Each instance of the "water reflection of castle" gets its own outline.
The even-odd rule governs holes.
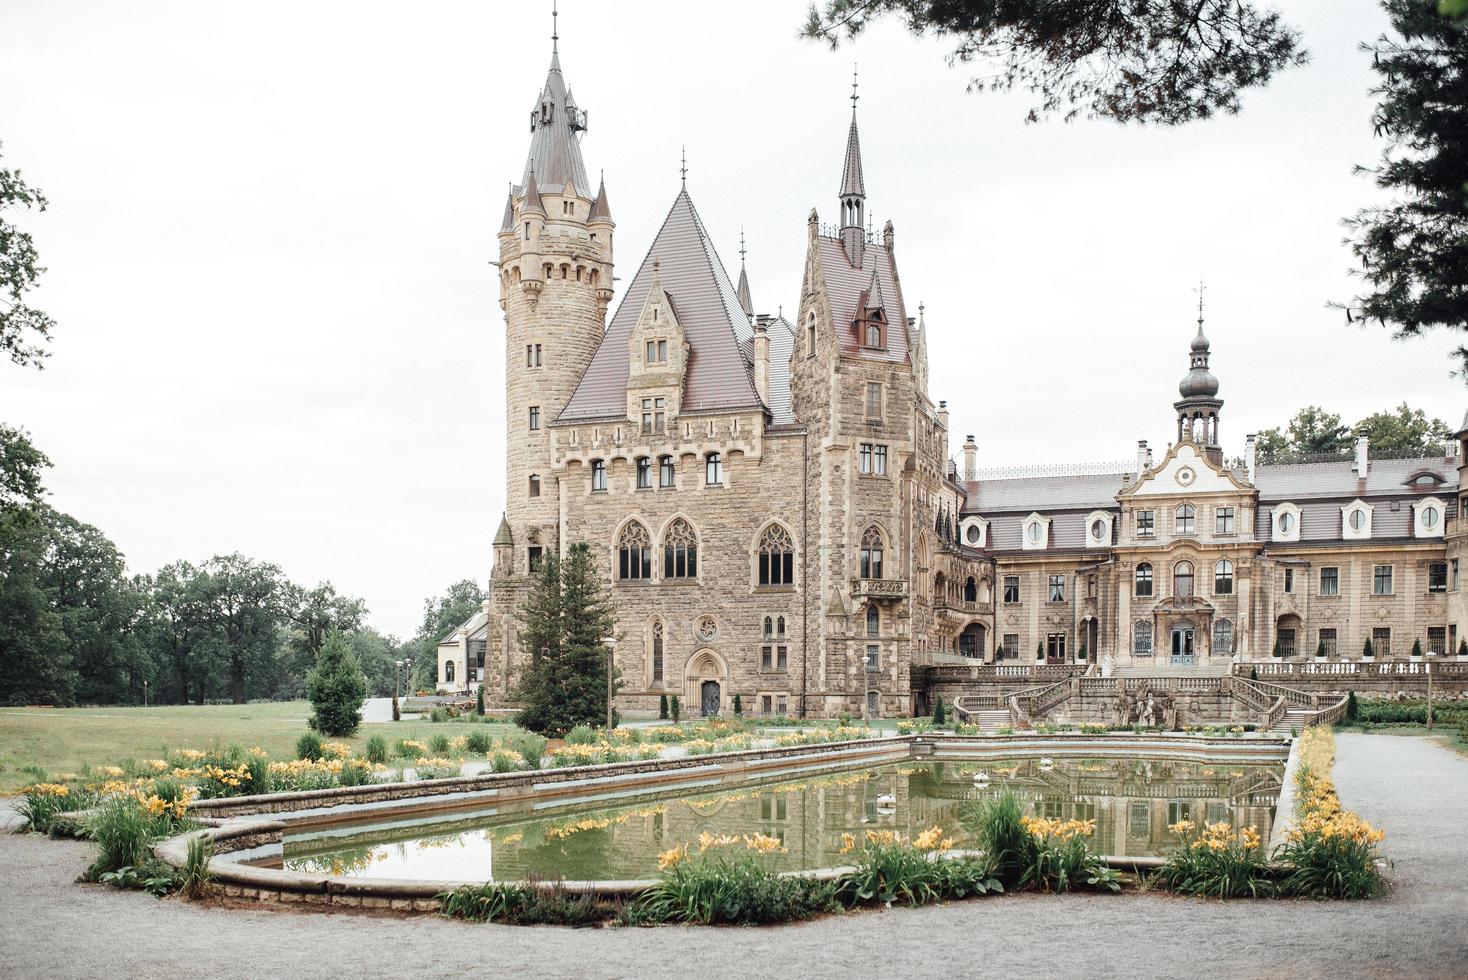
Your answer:
[[[962,846],[974,840],[967,826],[974,804],[1006,787],[1018,793],[1036,815],[1097,821],[1093,847],[1104,854],[1134,856],[1165,854],[1173,842],[1166,826],[1182,819],[1252,826],[1267,840],[1280,781],[1278,767],[1158,761],[1064,761],[1052,767],[1029,761],[934,762],[759,786],[736,787],[695,797],[651,799],[614,809],[576,811],[533,819],[466,817],[315,839],[287,839],[287,865],[304,871],[337,864],[356,874],[413,876],[413,850],[450,847],[462,849],[464,877],[600,879],[653,877],[659,852],[709,836],[763,834],[778,839],[788,852],[778,860],[781,868],[833,867],[850,859],[841,853],[843,835],[890,829],[913,835],[937,823]],[[989,775],[988,785],[974,782],[977,771]]]

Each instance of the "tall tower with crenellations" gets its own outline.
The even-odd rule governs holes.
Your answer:
[[[580,139],[587,129],[588,113],[577,105],[563,75],[558,54],[558,31],[552,30],[553,52],[547,79],[530,114],[530,148],[521,181],[510,189],[499,234],[500,305],[505,314],[507,510],[496,537],[493,577],[503,587],[533,571],[541,555],[559,547],[557,491],[553,484],[550,424],[564,408],[602,338],[613,281],[613,223],[603,180],[593,192],[581,154]]]

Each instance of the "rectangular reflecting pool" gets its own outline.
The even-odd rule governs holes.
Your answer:
[[[631,800],[558,800],[552,805],[426,811],[365,818],[362,823],[302,824],[287,831],[277,853],[254,857],[249,864],[342,876],[454,881],[527,879],[609,880],[657,877],[659,852],[684,843],[697,844],[700,835],[765,835],[778,839],[785,850],[773,860],[782,871],[830,867],[850,861],[840,853],[842,834],[889,828],[911,835],[938,824],[958,847],[977,846],[971,827],[976,803],[1008,787],[1020,795],[1032,814],[1097,821],[1093,850],[1114,856],[1162,856],[1172,847],[1167,825],[1183,819],[1253,826],[1268,840],[1284,764],[1199,763],[1166,758],[1071,758],[968,761],[917,761],[797,778],[646,794]]]

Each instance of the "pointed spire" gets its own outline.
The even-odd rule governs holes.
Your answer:
[[[736,290],[736,294],[741,307],[748,316],[753,317],[754,313],[745,264],[746,248],[743,228],[741,228],[740,248],[739,252],[741,260],[740,273]]]
[[[505,232],[512,231],[515,226],[514,203],[514,189],[512,184],[507,194],[507,198],[500,231]]]
[[[576,106],[563,76],[558,53],[558,11],[553,9],[553,49],[550,67],[543,87],[531,116],[530,124],[532,139],[522,184],[528,184],[528,174],[534,169],[548,189],[554,188],[557,193],[570,181],[578,193],[589,200],[591,191],[581,154],[578,135],[587,130],[587,113]]]
[[[506,515],[502,512],[502,519],[492,543],[496,546],[505,545],[513,545],[513,538],[510,526],[508,523]]]
[[[599,189],[589,212],[588,222],[601,221],[612,222],[606,191],[603,171],[601,176]]]
[[[533,165],[527,174],[522,211],[536,211],[543,215],[546,213],[538,188],[538,182]]]
[[[552,38],[553,46],[552,60],[550,71],[559,73],[561,69],[558,56],[558,13],[556,0],[553,0],[552,8],[553,26]]]
[[[881,283],[874,268],[868,288],[868,297],[866,305],[866,310],[885,309],[885,303],[881,287]]]
[[[859,269],[864,266],[864,247],[868,234],[864,227],[865,190],[856,113],[856,104],[858,99],[856,73],[853,69],[852,114],[845,154],[841,186],[839,193],[841,212],[840,236],[847,258],[853,266]]]
[[[839,197],[865,197],[864,182],[858,127],[854,112],[849,129],[844,161],[842,181]]]

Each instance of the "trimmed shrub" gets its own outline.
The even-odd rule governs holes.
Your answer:
[[[1358,719],[1359,705],[1355,692],[1353,690],[1348,693],[1345,715],[1346,720],[1354,722]]]
[[[681,709],[680,700],[676,694],[670,697],[669,704],[669,708],[671,719],[675,724],[680,720],[681,714]]]
[[[483,689],[482,685],[476,689],[476,703],[475,714],[482,718],[485,714],[485,707]]]
[[[946,716],[943,697],[941,695],[937,697],[932,719],[933,726],[943,726],[946,722]]]
[[[743,712],[741,694],[735,693],[733,701],[733,712],[736,717],[742,716]]]
[[[667,694],[660,694],[659,701],[659,720],[667,720],[669,717],[669,704]]]
[[[306,694],[314,707],[310,724],[313,729],[329,736],[346,736],[355,733],[360,724],[361,707],[366,697],[366,680],[355,654],[340,632],[332,629],[326,636],[318,653],[315,667],[306,678]]]
[[[296,757],[303,760],[316,761],[321,760],[323,752],[322,740],[316,732],[308,731],[299,737],[296,744]]]

